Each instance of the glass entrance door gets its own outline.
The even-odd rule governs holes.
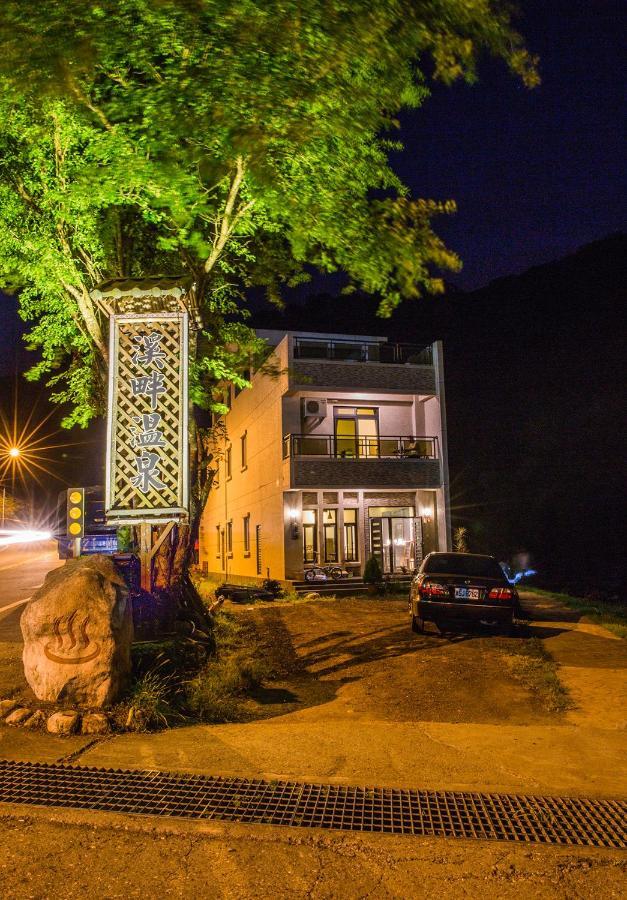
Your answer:
[[[378,558],[384,574],[403,574],[413,572],[422,557],[422,537],[418,518],[386,516],[371,518],[370,523],[371,553]]]

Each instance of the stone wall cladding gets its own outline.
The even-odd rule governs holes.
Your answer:
[[[291,362],[290,385],[291,390],[311,388],[318,390],[322,389],[373,390],[426,395],[434,395],[436,391],[434,366],[430,366],[365,363],[341,363],[325,361],[309,361],[295,360]]]
[[[292,460],[292,488],[386,488],[410,489],[435,488],[441,486],[440,460],[399,460],[387,459],[383,460],[315,459],[296,458]]]

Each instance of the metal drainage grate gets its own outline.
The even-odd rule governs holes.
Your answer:
[[[216,819],[234,822],[324,828],[366,832],[621,848],[627,847],[626,801],[461,792],[383,789],[225,778],[144,771],[112,770],[70,766],[0,761],[0,801],[4,802],[194,819]]]

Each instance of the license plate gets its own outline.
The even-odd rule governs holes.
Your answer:
[[[461,599],[476,600],[480,599],[480,590],[477,588],[455,587],[455,599]]]

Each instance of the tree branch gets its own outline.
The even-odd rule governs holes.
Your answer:
[[[109,121],[103,111],[92,103],[89,98],[84,92],[74,78],[66,65],[65,67],[66,75],[69,88],[78,100],[96,116],[104,127],[109,131],[113,131],[113,126]]]
[[[209,273],[213,268],[224,248],[237,222],[246,211],[252,206],[254,201],[250,201],[242,207],[234,214],[235,205],[245,174],[245,166],[242,157],[238,156],[236,162],[236,173],[230,186],[223,214],[218,228],[217,222],[212,250],[204,266],[205,273]]]

